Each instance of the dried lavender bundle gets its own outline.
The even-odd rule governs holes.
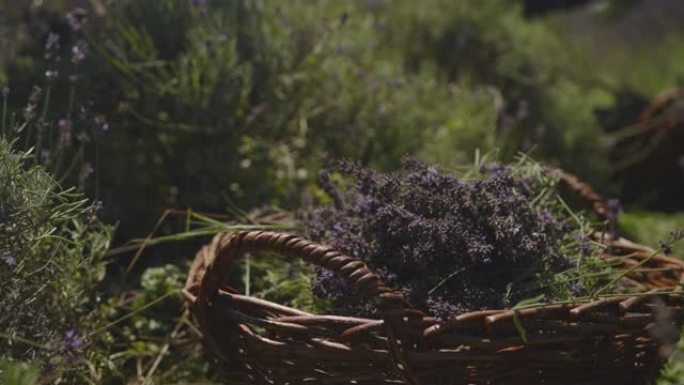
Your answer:
[[[585,294],[601,283],[601,272],[610,269],[598,256],[600,247],[589,242],[587,220],[578,214],[570,212],[555,192],[559,179],[538,164],[526,158],[513,165],[503,165],[495,162],[481,163],[458,175],[429,166],[411,158],[405,158],[402,170],[390,173],[377,173],[349,162],[342,162],[334,169],[321,173],[321,187],[330,198],[331,203],[302,212],[299,219],[307,237],[329,245],[364,261],[392,288],[403,295],[414,306],[430,313],[442,320],[472,310],[511,307],[521,300],[540,295],[548,301],[561,300]],[[346,283],[326,270],[318,270],[312,280],[313,294],[329,301],[334,311],[345,314],[368,315],[373,312]]]

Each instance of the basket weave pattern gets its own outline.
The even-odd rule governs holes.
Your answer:
[[[653,249],[597,231],[592,237],[608,246],[606,257],[620,257],[624,269],[648,260],[642,266],[646,272],[630,273],[625,277],[643,290],[644,294],[607,297],[596,301],[546,306],[521,310],[490,310],[467,313],[443,324],[413,308],[400,296],[392,292],[364,263],[330,248],[291,234],[265,231],[252,231],[218,235],[199,251],[192,265],[184,293],[204,335],[204,342],[218,358],[243,368],[243,384],[409,384],[413,385],[460,384],[649,384],[663,363],[663,346],[677,341],[684,308],[684,297],[678,293],[684,270],[684,262],[655,254]],[[312,314],[241,294],[224,284],[230,265],[248,252],[272,252],[287,258],[298,258],[336,273],[378,310],[378,319]],[[590,201],[600,215],[599,195],[573,188]],[[516,321],[523,326],[526,336],[524,340]]]

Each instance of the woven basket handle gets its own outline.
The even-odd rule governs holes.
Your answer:
[[[248,252],[269,251],[284,256],[299,258],[307,262],[334,272],[373,304],[382,314],[388,336],[388,346],[395,371],[410,385],[420,385],[421,381],[415,376],[404,356],[405,349],[414,349],[418,347],[420,337],[411,332],[411,323],[422,319],[423,313],[413,308],[400,296],[393,292],[361,261],[330,248],[288,233],[265,231],[250,231],[221,235],[214,259],[209,264],[201,281],[198,300],[202,312],[210,309],[232,262]]]
[[[582,198],[591,205],[594,211],[603,219],[610,219],[615,215],[614,210],[600,194],[590,185],[573,174],[557,168],[553,168],[550,170],[558,175],[561,181],[571,190]]]
[[[274,252],[282,256],[300,258],[307,262],[331,271],[345,280],[347,284],[355,289],[385,315],[394,314],[395,316],[414,309],[400,296],[394,293],[361,261],[330,248],[291,234],[279,232],[265,231],[250,231],[225,234],[217,249],[215,258],[207,267],[201,283],[200,290],[201,296],[210,301],[218,291],[224,280],[232,263],[246,253],[264,251]]]

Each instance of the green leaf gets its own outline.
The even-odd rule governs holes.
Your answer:
[[[513,321],[516,328],[524,342],[526,343],[528,342],[527,333],[523,325],[520,317],[519,312],[522,309],[544,305],[543,304],[544,295],[542,294],[537,296],[522,300],[516,304],[513,308]]]

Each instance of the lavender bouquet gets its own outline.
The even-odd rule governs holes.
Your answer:
[[[401,170],[389,173],[378,173],[349,162],[341,162],[335,167],[320,174],[320,183],[328,202],[322,206],[305,210],[298,217],[306,236],[349,254],[367,263],[392,289],[401,294],[416,308],[429,312],[441,320],[472,310],[510,308],[523,299],[537,297],[549,302],[589,294],[599,286],[610,272],[610,266],[599,257],[601,246],[589,241],[589,220],[579,213],[572,212],[557,194],[558,177],[529,158],[523,157],[512,166],[484,160],[459,172],[448,172],[406,157]],[[370,315],[374,310],[360,300],[352,288],[328,271],[319,268],[312,279],[312,292],[327,302],[337,314]]]

